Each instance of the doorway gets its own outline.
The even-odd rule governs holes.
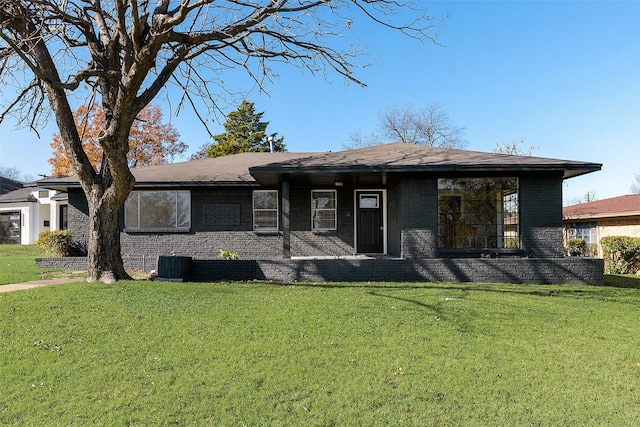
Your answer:
[[[384,242],[384,211],[383,206],[384,202],[383,195],[383,191],[359,190],[355,192],[356,214],[356,252],[360,253],[383,254],[385,249]]]

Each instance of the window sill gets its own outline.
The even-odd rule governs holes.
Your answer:
[[[322,230],[311,230],[313,234],[322,235],[336,234],[337,233],[337,229],[324,229]]]
[[[522,249],[516,248],[486,248],[482,249],[468,248],[439,248],[437,251],[438,257],[445,258],[489,258],[512,257],[522,257],[526,254]]]
[[[173,227],[159,227],[157,228],[126,228],[122,231],[129,234],[146,233],[188,233],[191,231],[189,227],[181,227],[177,228]]]
[[[253,230],[254,234],[258,236],[276,236],[280,235],[280,231],[278,230]]]

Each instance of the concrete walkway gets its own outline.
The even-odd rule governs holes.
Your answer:
[[[21,283],[9,284],[4,285],[0,285],[0,292],[7,292],[11,291],[27,289],[44,286],[67,283],[77,282],[82,281],[86,281],[86,278],[80,277],[74,278],[61,278],[41,280],[34,281]]]

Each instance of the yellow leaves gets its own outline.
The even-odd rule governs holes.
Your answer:
[[[162,123],[162,113],[159,107],[154,105],[148,105],[139,113],[130,130],[127,158],[130,167],[139,167],[166,163],[176,155],[181,154],[186,150],[187,146],[179,140],[179,133],[170,125]],[[84,106],[79,107],[74,113],[77,131],[82,142],[82,148],[94,169],[98,170],[102,162],[103,152],[99,139],[102,135],[106,126],[104,111],[97,103],[90,107]],[[73,168],[60,134],[54,134],[51,144],[53,151],[48,161],[52,168],[52,175],[73,175]]]

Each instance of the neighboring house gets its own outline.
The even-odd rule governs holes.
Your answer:
[[[601,238],[609,236],[621,236],[640,237],[640,194],[633,194],[569,206],[563,208],[563,224],[565,241],[570,239],[579,238],[586,240],[589,255],[593,256],[602,257]]]
[[[25,184],[25,187],[0,195],[0,244],[21,244],[25,245],[34,244],[41,232],[48,230],[66,229],[67,194],[63,193],[58,194],[53,190],[37,187],[33,184]]]
[[[314,153],[248,153],[135,169],[136,185],[121,214],[121,242],[124,261],[149,268],[159,256],[174,254],[193,258],[193,277],[202,280],[217,278],[296,280],[386,280],[496,281],[560,283],[572,282],[601,283],[603,266],[595,260],[563,258],[562,213],[562,181],[601,169],[601,164],[430,147],[397,143],[340,152]],[[87,203],[76,177],[41,179],[39,185],[69,193],[68,227],[77,246],[86,247],[88,231]],[[238,251],[243,262],[223,261],[217,257],[220,250]]]
[[[16,190],[23,187],[25,185],[21,182],[13,179],[0,176],[0,195]]]

